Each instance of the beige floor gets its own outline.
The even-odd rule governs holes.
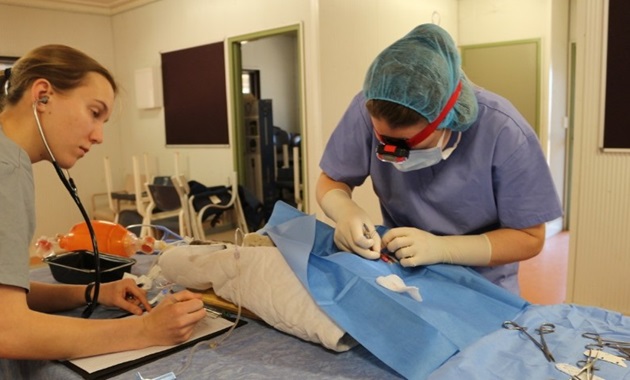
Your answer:
[[[547,238],[542,252],[534,258],[521,262],[519,276],[522,297],[533,303],[540,304],[555,304],[564,302],[566,298],[566,289],[568,264],[569,244],[569,231],[562,231]]]

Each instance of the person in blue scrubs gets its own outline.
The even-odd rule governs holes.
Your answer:
[[[434,24],[425,24],[417,27],[379,54],[368,69],[362,91],[355,96],[329,140],[320,162],[322,171],[316,186],[316,197],[324,213],[335,222],[335,242],[339,249],[359,254],[367,259],[378,259],[383,248],[396,255],[401,265],[408,267],[445,263],[471,266],[491,281],[518,294],[518,262],[533,257],[541,251],[545,238],[545,223],[562,216],[562,208],[537,136],[526,120],[505,98],[471,84],[461,69],[461,62],[455,43],[445,30]],[[391,228],[380,237],[367,213],[350,198],[353,188],[362,184],[369,175],[379,200],[384,226]]]

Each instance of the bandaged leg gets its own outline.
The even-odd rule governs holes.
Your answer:
[[[164,277],[168,280],[191,289],[204,290],[212,288],[217,295],[236,304],[240,298],[243,306],[257,315],[271,326],[305,340],[321,344],[329,349],[337,351],[346,351],[357,343],[333,322],[318,306],[287,264],[282,255],[276,247],[241,247],[229,246],[225,249],[212,252],[208,246],[179,246],[171,249],[163,253],[158,262]]]

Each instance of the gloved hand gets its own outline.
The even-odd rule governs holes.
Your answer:
[[[348,193],[340,189],[334,189],[327,192],[321,200],[320,205],[328,217],[335,221],[336,225],[334,236],[334,240],[337,247],[345,251],[354,252],[367,259],[380,259],[381,240],[380,236],[376,231],[374,226],[366,212],[353,201]]]
[[[485,234],[479,235],[453,236],[437,236],[417,228],[401,227],[390,229],[382,238],[383,243],[389,251],[395,254],[402,266],[409,267],[442,263],[476,266],[484,266],[489,264],[492,254],[492,248],[489,240]]]

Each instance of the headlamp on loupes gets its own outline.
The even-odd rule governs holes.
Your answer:
[[[378,159],[384,162],[399,163],[406,161],[409,157],[409,151],[415,146],[426,139],[434,132],[454,106],[458,98],[461,91],[461,81],[460,81],[443,109],[436,119],[430,123],[418,133],[410,138],[406,139],[394,138],[380,135],[375,129],[374,132],[380,143],[377,148],[376,155]]]
[[[382,136],[380,136],[375,130],[375,133],[380,143],[377,148],[377,158],[382,161],[389,162],[403,162],[407,160],[409,156],[409,151],[410,149],[407,144],[407,139],[398,139]]]

